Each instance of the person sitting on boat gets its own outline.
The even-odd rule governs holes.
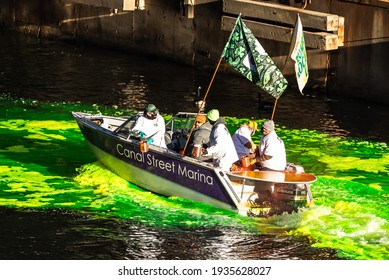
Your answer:
[[[260,144],[256,151],[256,164],[259,169],[264,170],[269,170],[284,171],[286,167],[286,155],[284,143],[282,139],[276,135],[274,122],[272,120],[268,120],[263,123],[261,130],[263,135],[261,138]]]
[[[204,115],[197,115],[195,122],[195,126],[190,138],[188,142],[188,146],[185,152],[185,155],[195,157],[200,160],[206,160],[210,158],[210,156],[202,156],[201,151],[203,147],[207,147],[209,143],[210,139],[210,135],[212,130],[212,125],[207,121],[207,117]],[[197,152],[197,147],[198,149],[199,152]]]
[[[142,116],[138,118],[132,130],[134,132],[138,132],[141,138],[145,138],[149,144],[152,144],[161,147],[166,148],[165,137],[164,139],[165,133],[165,122],[164,118],[160,115],[158,110],[154,104],[148,104],[145,109]]]
[[[252,137],[258,129],[258,126],[256,122],[252,120],[249,120],[248,122],[241,125],[236,131],[233,135],[232,138],[235,148],[239,158],[241,158],[249,155],[255,152],[257,145],[252,141]]]
[[[209,121],[212,126],[212,130],[210,136],[209,147],[203,151],[203,155],[211,155],[213,159],[213,163],[215,167],[218,167],[225,171],[230,171],[232,164],[238,160],[238,156],[235,149],[231,136],[226,126],[225,120],[219,116],[219,111],[216,109],[212,109],[207,113],[207,117]]]

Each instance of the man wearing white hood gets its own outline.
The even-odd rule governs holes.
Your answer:
[[[205,151],[204,149],[203,155],[212,155],[213,159],[213,163],[215,167],[219,167],[224,171],[230,171],[231,165],[239,159],[233,142],[230,134],[226,126],[226,122],[219,116],[219,112],[217,109],[213,109],[208,112],[207,116],[208,120],[213,127],[211,132],[209,146]]]

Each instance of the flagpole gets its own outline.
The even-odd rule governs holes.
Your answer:
[[[272,120],[273,120],[275,112],[275,111],[277,104],[278,98],[276,98],[275,101],[273,108],[271,119]]]
[[[281,72],[282,73],[284,73],[288,62],[288,60],[290,56],[290,54],[292,50],[292,44],[290,44],[289,49],[289,51],[287,55],[286,56],[283,68]],[[271,119],[272,121],[274,117],[277,104],[278,98],[276,98],[273,108]],[[292,40],[293,38],[293,31],[292,33]]]
[[[278,100],[278,98],[276,98],[273,108],[271,119],[272,120],[273,120],[275,113],[276,108]],[[285,61],[282,72],[280,73],[284,73],[284,71],[285,71],[289,56],[290,55],[287,55]]]
[[[207,97],[214,80],[217,72],[220,66],[223,56],[221,56],[219,60],[213,75],[203,99],[201,104],[199,105],[199,109],[197,113],[196,118],[200,113],[203,105],[204,107],[205,105],[205,101]],[[191,136],[193,132],[195,125],[195,120],[192,126],[183,150],[182,151],[181,155],[185,156],[185,152]]]
[[[277,104],[278,98],[276,98],[273,108],[271,119],[272,120],[273,120]],[[289,55],[287,55],[285,61],[284,66],[282,72],[283,74],[284,72],[288,61]]]

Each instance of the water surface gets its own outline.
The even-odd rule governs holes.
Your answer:
[[[70,112],[75,111],[100,112],[105,114],[128,115],[135,109],[141,109],[149,102],[155,103],[166,118],[179,110],[192,110],[197,88],[201,86],[203,95],[213,73],[161,60],[84,46],[37,39],[3,31],[0,35],[0,154],[0,237],[0,259],[339,259],[389,259],[389,215],[388,206],[389,178],[388,132],[387,128],[388,110],[380,105],[350,100],[340,100],[320,92],[311,92],[304,96],[291,89],[283,94],[278,103],[275,118],[278,134],[285,140],[288,161],[303,165],[305,169],[319,178],[311,187],[315,200],[315,206],[297,213],[281,215],[266,219],[240,217],[237,213],[173,197],[167,198],[147,192],[111,173],[98,163],[86,145]],[[207,108],[219,108],[231,132],[250,117],[260,122],[272,114],[266,103],[274,101],[270,96],[262,95],[262,103],[258,103],[258,89],[240,77],[221,73],[216,76],[207,101]],[[253,138],[259,142],[259,134]]]

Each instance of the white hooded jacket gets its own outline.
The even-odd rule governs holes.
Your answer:
[[[214,166],[220,168],[224,171],[230,171],[231,165],[239,159],[235,149],[235,147],[230,134],[223,120],[219,118],[214,125],[210,136],[210,140],[209,147],[207,150],[208,154],[212,155],[213,159]]]
[[[262,137],[260,142],[259,153],[260,156],[265,155],[271,156],[271,159],[261,162],[262,167],[281,171],[285,170],[286,166],[286,153],[284,143],[282,139],[278,137],[278,136],[274,130],[268,134]]]
[[[154,119],[149,119],[144,116],[143,115],[139,117],[133,129],[133,131],[140,131],[144,133],[146,138],[153,138],[153,142],[150,144],[155,145],[164,148],[166,148],[165,137],[164,139],[165,133],[165,122],[163,118],[160,114],[157,114],[157,117]]]

